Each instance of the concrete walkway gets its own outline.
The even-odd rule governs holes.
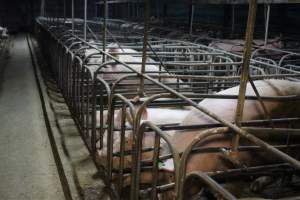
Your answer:
[[[10,57],[6,66],[0,65],[0,70],[3,74],[0,77],[0,199],[7,200],[54,200],[59,200],[64,199],[64,196],[49,141],[44,121],[42,111],[41,104],[35,80],[29,51],[26,40],[25,35],[18,35],[13,40],[13,45],[10,51]]]

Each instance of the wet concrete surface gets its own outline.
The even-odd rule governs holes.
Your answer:
[[[3,73],[0,82],[0,199],[11,200],[17,199],[18,200],[36,199],[41,200],[55,199],[56,200],[64,199],[64,196],[51,148],[46,129],[40,100],[34,75],[29,51],[25,35],[19,35],[14,37],[10,51],[10,56],[7,65],[0,65],[0,71]]]

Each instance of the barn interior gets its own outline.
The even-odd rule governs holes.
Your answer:
[[[60,199],[75,200],[145,200],[267,200],[271,199],[286,200],[300,199],[300,103],[300,0],[292,0],[9,0],[2,0],[0,4],[0,184],[0,199],[11,200]]]

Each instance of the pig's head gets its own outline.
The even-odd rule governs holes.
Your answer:
[[[124,144],[125,151],[131,151],[133,142],[132,139],[133,117],[128,109],[127,108],[124,114],[122,111],[122,109],[118,109],[120,110],[117,110],[114,116],[114,129],[120,129],[113,132],[113,153],[116,153],[120,152],[121,138],[121,132],[119,131],[123,125],[122,120],[123,114],[125,115],[125,128],[127,129],[125,132],[125,146]],[[100,146],[100,142],[97,143],[97,148],[98,148],[96,156],[96,160],[100,165],[104,165],[105,166],[107,162],[107,150],[108,146],[107,137],[107,131],[105,131],[103,137],[103,145],[101,149]],[[113,156],[113,167],[117,169],[118,167],[119,169],[119,157],[115,156],[114,158]],[[127,166],[131,167],[131,156],[126,156],[125,158],[125,162],[124,166],[127,167]],[[142,120],[147,120],[148,116],[147,108],[146,110],[145,108],[142,114],[141,119]],[[137,109],[140,106],[136,106]]]

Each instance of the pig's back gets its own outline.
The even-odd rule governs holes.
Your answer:
[[[254,82],[258,91],[261,96],[272,96],[295,95],[300,95],[300,83],[284,80],[269,80],[267,81],[256,81]],[[237,104],[237,99],[205,99],[199,103],[200,106],[205,108],[219,116],[229,121],[234,121],[235,117],[236,110]],[[281,103],[277,102],[265,101],[265,105],[273,117],[279,117],[287,115],[299,115],[300,110],[297,105],[297,104],[289,102]],[[260,119],[264,117],[264,113],[262,108],[259,102],[255,100],[246,100],[244,109],[243,120],[247,120]],[[207,124],[216,123],[216,121],[212,119],[203,113],[200,112],[193,109],[186,118],[183,122],[184,125],[197,124]],[[239,91],[239,86],[216,93],[222,95],[238,95]],[[255,96],[255,93],[250,84],[247,85],[246,95],[251,96]],[[291,113],[285,113],[287,112],[293,112]]]

